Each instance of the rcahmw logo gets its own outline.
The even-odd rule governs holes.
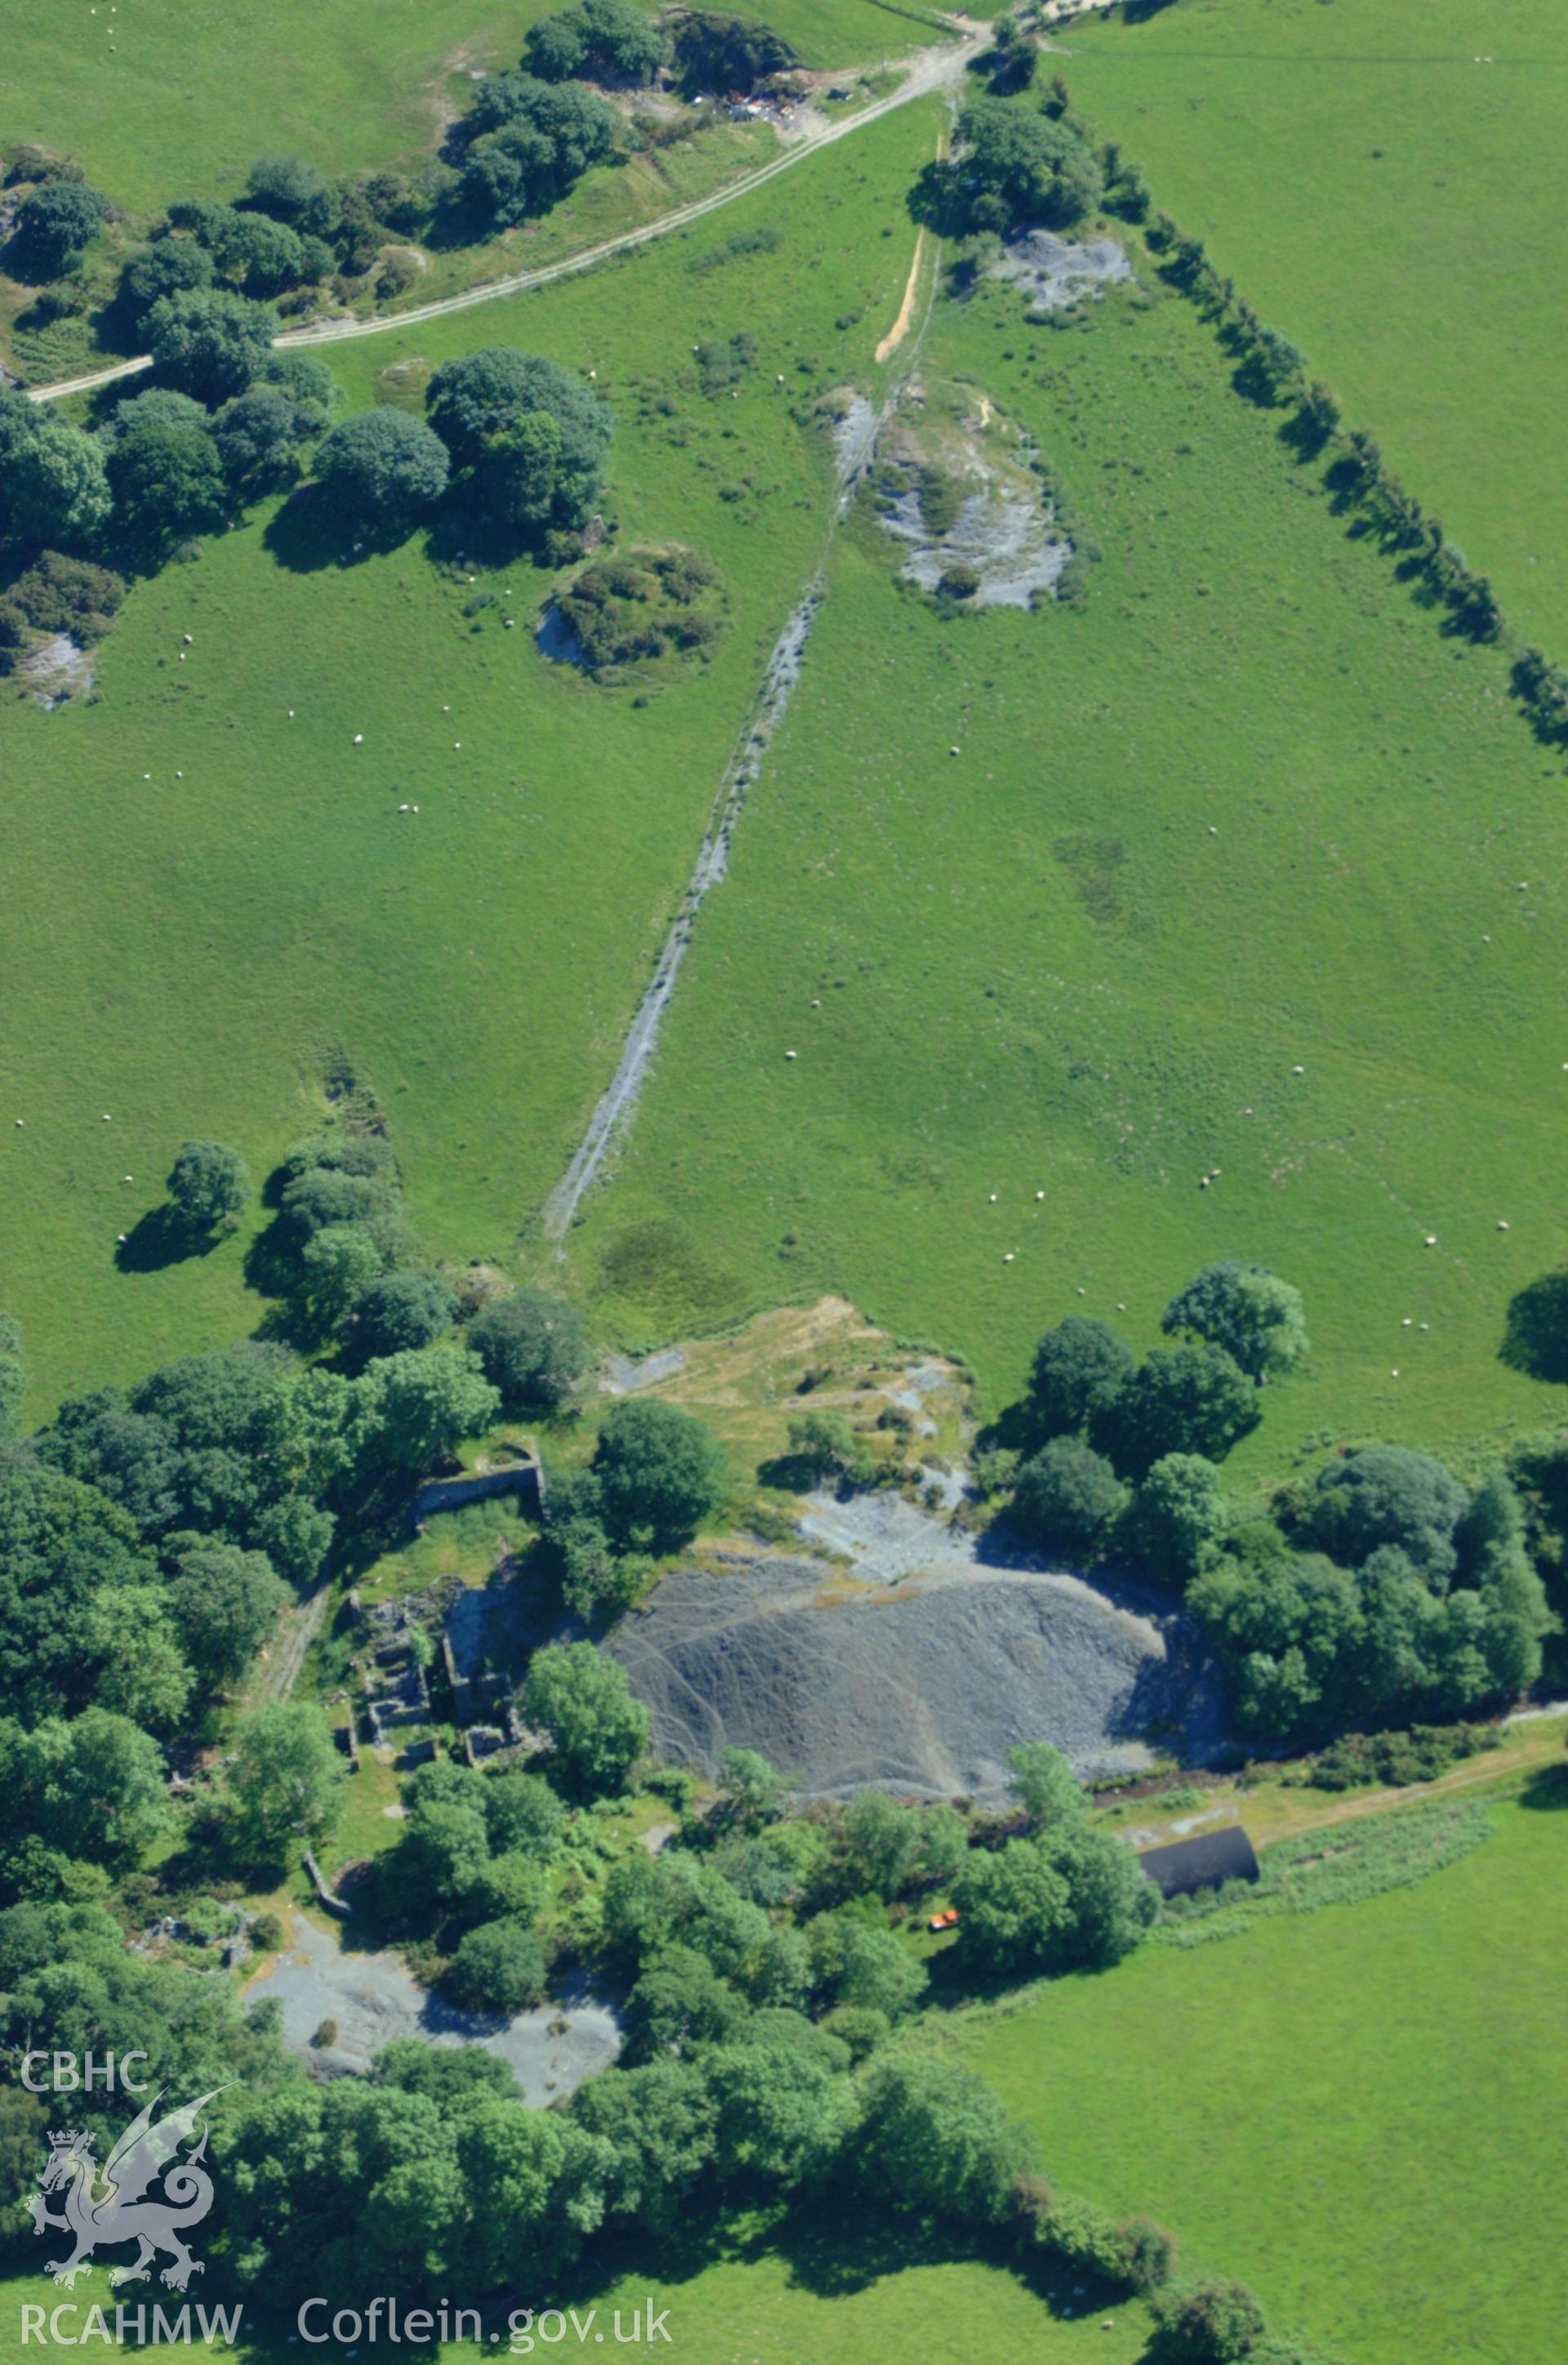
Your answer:
[[[155,2261],[167,2256],[159,2279],[168,2288],[184,2293],[192,2276],[205,2271],[184,2238],[210,2211],[215,2191],[206,2164],[208,2135],[202,2114],[222,2088],[155,2117],[163,2090],[153,2094],[100,2163],[94,2156],[94,2133],[67,2127],[50,2131],[50,2154],[29,2207],[35,2236],[62,2234],[72,2245],[67,2255],[45,2261],[47,2272],[67,2292],[94,2271],[91,2259],[97,2249],[135,2242],[136,2257],[107,2270],[110,2288],[150,2281]],[[171,2315],[162,2307],[114,2307],[115,2329],[101,2307],[89,2308],[79,2328],[73,2328],[84,2311],[77,2307],[22,2304],[22,2339],[79,2346],[87,2340],[187,2341],[192,2337],[188,2305]],[[117,2081],[113,2061],[78,2065],[73,2055],[27,2055],[22,2076],[32,2090],[89,2091],[99,2079],[112,2090]],[[218,2337],[231,2344],[239,2329],[241,2310],[203,2309],[196,2310],[203,2341]],[[134,2054],[121,2057],[118,2082],[134,2093],[146,2090],[125,2073],[147,2057]],[[50,2061],[54,2076],[42,2087],[28,2074],[38,2061]]]

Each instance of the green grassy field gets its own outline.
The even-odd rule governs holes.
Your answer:
[[[1554,1176],[1568,1048],[1556,1015],[1562,779],[1510,706],[1501,657],[1453,639],[1346,527],[1263,413],[1236,393],[1210,332],[1181,299],[1107,301],[1082,330],[1030,329],[1012,294],[993,288],[936,314],[924,358],[934,375],[969,380],[1034,432],[1102,551],[1085,609],[941,616],[897,586],[890,544],[871,521],[841,536],[801,688],[736,834],[729,881],[706,908],[654,1078],[610,1188],[589,1199],[573,1258],[607,1317],[644,1340],[711,1326],[779,1296],[840,1289],[889,1328],[969,1356],[993,1405],[1017,1387],[1038,1330],[1071,1310],[1106,1317],[1147,1342],[1173,1288],[1213,1256],[1259,1257],[1303,1287],[1315,1349],[1309,1372],[1275,1395],[1239,1468],[1274,1472],[1299,1448],[1361,1432],[1439,1444],[1550,1416],[1561,1399],[1496,1360],[1510,1294],[1562,1261],[1568,1237]]]
[[[443,120],[462,104],[471,73],[515,65],[525,29],[556,0],[523,0],[506,9],[477,0],[64,0],[44,10],[20,0],[0,0],[0,145],[31,140],[73,154],[120,205],[149,211],[185,193],[234,194],[256,152],[298,151],[334,175],[420,159],[434,149]],[[926,25],[869,0],[760,0],[735,12],[772,23],[814,67],[879,62],[932,38]]]
[[[1568,2090],[1568,2041],[1560,1976],[1568,1930],[1568,1794],[1558,1783],[1555,1812],[1511,1800],[1496,1807],[1496,1833],[1475,1853],[1417,1888],[1281,1921],[1189,1951],[1150,1945],[1108,1977],[1058,1981],[974,2038],[969,2057],[1036,2126],[1053,2175],[1107,2206],[1145,2209],[1180,2229],[1188,2266],[1249,2281],[1269,2309],[1366,2365],[1406,2365],[1417,2356],[1453,2365],[1516,2365],[1562,2353],[1562,2300],[1557,2231],[1568,2196],[1560,2132]]]
[[[513,342],[594,369],[622,417],[607,498],[626,538],[684,541],[715,558],[731,588],[731,625],[709,667],[634,703],[537,656],[531,629],[551,579],[520,564],[470,585],[437,573],[419,544],[341,566],[337,549],[274,556],[260,520],[136,590],[100,656],[101,702],[47,714],[17,697],[0,706],[0,867],[27,886],[0,913],[7,1012],[0,1054],[0,1298],[27,1326],[36,1406],[253,1327],[262,1308],[242,1284],[243,1237],[162,1272],[117,1272],[116,1239],[158,1199],[171,1154],[189,1132],[234,1140],[259,1177],[310,1120],[327,1047],[340,1044],[380,1093],[407,1168],[413,1213],[432,1254],[501,1253],[555,1179],[611,1064],[772,643],[820,549],[830,475],[825,438],[790,411],[863,363],[897,306],[911,252],[901,193],[935,136],[931,108],[902,109],[722,216],[578,280],[331,353],[355,405],[394,391],[386,372],[491,342]],[[732,401],[696,389],[691,344],[748,329],[758,355]],[[778,247],[693,275],[689,261],[763,221],[778,230]],[[502,595],[477,617],[464,611],[484,588]]]
[[[579,2318],[595,2307],[600,2326],[610,2326],[618,2307],[625,2328],[636,2308],[665,2312],[668,2346],[656,2339],[651,2351],[684,2365],[901,2365],[916,2354],[928,2365],[970,2365],[1026,2356],[1058,2365],[1133,2365],[1146,2344],[1148,2319],[1139,2305],[1060,2321],[1017,2279],[992,2267],[948,2259],[922,2262],[919,2238],[912,2236],[901,2256],[824,2228],[806,2231],[788,2253],[748,2242],[683,2270],[665,2260],[608,2282],[576,2303]],[[22,2343],[22,2305],[58,2306],[62,2297],[46,2276],[30,2274],[0,2281],[0,2365],[22,2365],[41,2354],[38,2340]],[[362,2356],[434,2358],[452,2365],[479,2355],[510,2355],[504,2317],[498,2348],[453,2343],[426,2352],[373,2343],[360,2348]],[[284,2334],[258,2330],[229,2351],[241,2365],[277,2365],[297,2354]],[[80,2288],[74,2297],[84,2307],[104,2295],[101,2281]],[[564,2351],[538,2344],[533,2356],[578,2353],[569,2335]],[[333,2344],[320,2353],[335,2360],[344,2352]]]
[[[1068,80],[1078,106],[1146,166],[1159,203],[1198,236],[1264,319],[1292,336],[1474,566],[1491,574],[1507,615],[1559,658],[1568,656],[1568,490],[1559,455],[1568,360],[1556,290],[1562,250],[1560,161],[1568,134],[1568,25],[1547,0],[1185,0],[1136,23],[1083,24],[1069,35]]]

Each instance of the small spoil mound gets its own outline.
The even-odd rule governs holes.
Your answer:
[[[1101,297],[1109,286],[1132,279],[1133,274],[1125,252],[1115,240],[1107,237],[1072,242],[1041,228],[1025,231],[1008,242],[1002,257],[991,266],[990,275],[1020,286],[1036,314],[1069,310],[1085,297]]]
[[[905,1533],[887,1539],[897,1586],[835,1575],[825,1581],[820,1564],[771,1559],[716,1575],[684,1569],[666,1578],[645,1610],[626,1620],[607,1645],[652,1713],[655,1748],[712,1775],[727,1746],[756,1748],[804,1795],[844,1797],[871,1785],[914,1796],[1002,1800],[1007,1751],[1022,1741],[1047,1739],[1067,1754],[1081,1775],[1145,1769],[1158,1746],[1202,1757],[1217,1746],[1224,1730],[1215,1681],[1191,1621],[1058,1572],[976,1566],[958,1543],[943,1552]]]
[[[1057,593],[1075,553],[1061,515],[1060,496],[1039,453],[1025,432],[973,387],[921,379],[912,383],[897,420],[880,439],[872,482],[879,516],[886,532],[907,550],[902,575],[925,591],[976,606],[1029,608]]]
[[[954,524],[937,539],[933,539],[925,523],[918,487],[890,497],[881,513],[886,531],[910,548],[902,573],[927,592],[953,591],[975,607],[1007,606],[1030,609],[1039,596],[1054,591],[1071,556],[1072,545],[1056,532],[1053,513],[1037,497],[1019,497],[994,488],[980,488],[963,497]]]
[[[65,633],[55,633],[16,663],[16,677],[25,684],[36,702],[49,710],[84,696],[93,687],[95,676],[90,655]]]
[[[718,568],[698,554],[676,545],[666,549],[634,549],[601,558],[584,570],[556,598],[541,622],[536,644],[546,656],[577,666],[601,683],[611,684],[671,670],[693,660],[705,662],[723,626],[728,603]]]

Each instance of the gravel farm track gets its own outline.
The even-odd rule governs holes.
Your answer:
[[[898,88],[846,118],[811,129],[778,156],[711,194],[634,229],[536,269],[510,275],[426,304],[366,319],[339,319],[281,333],[273,342],[279,351],[307,349],[407,330],[427,320],[470,309],[491,301],[542,287],[686,227],[749,194],[820,151],[909,102],[958,84],[970,64],[990,42],[990,28],[979,30],[955,20],[955,39],[915,52]],[[41,402],[89,392],[151,367],[151,355],[140,355],[72,379],[26,389],[31,399]]]

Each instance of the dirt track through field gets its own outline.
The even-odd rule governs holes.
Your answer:
[[[536,269],[517,273],[403,311],[367,319],[342,319],[283,332],[273,341],[275,349],[286,352],[323,346],[399,331],[508,297],[544,286],[686,227],[754,191],[817,153],[908,103],[958,84],[974,58],[988,45],[987,32],[965,31],[961,38],[914,53],[899,88],[854,115],[812,132],[767,163],[706,196],[678,207],[651,222]],[[26,390],[30,399],[42,402],[92,390],[150,368],[151,356],[141,355],[72,379]]]
[[[879,364],[886,362],[902,342],[913,313],[926,233],[923,226],[918,231],[914,255],[900,311],[891,329],[877,346],[874,358]]]

